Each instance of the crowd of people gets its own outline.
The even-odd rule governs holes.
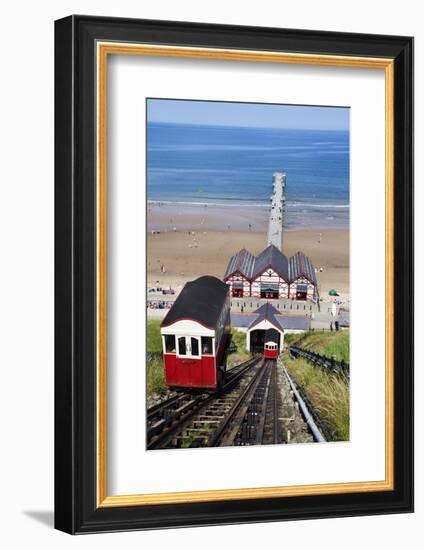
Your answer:
[[[147,303],[147,308],[150,309],[170,309],[173,303],[173,301],[155,300],[148,300]]]

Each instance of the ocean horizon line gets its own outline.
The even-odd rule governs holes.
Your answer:
[[[147,204],[157,205],[161,204],[166,205],[195,206],[212,206],[227,207],[242,206],[250,208],[270,208],[269,202],[255,202],[248,200],[243,201],[228,199],[222,199],[223,202],[193,201],[178,201],[154,199],[148,199]],[[327,204],[303,202],[286,202],[286,208],[295,207],[325,208],[332,209],[349,209],[350,205],[348,204]]]
[[[226,128],[243,129],[279,131],[283,130],[305,132],[303,131],[312,132],[335,132],[349,134],[350,130],[349,129],[333,128],[308,128],[290,127],[268,126],[254,126],[246,125],[224,124],[218,124],[187,122],[176,122],[154,121],[151,120],[146,122],[146,129],[150,126],[187,126],[192,127],[215,128]]]

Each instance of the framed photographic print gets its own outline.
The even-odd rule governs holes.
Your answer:
[[[55,309],[55,525],[59,530],[78,533],[405,512],[413,510],[413,210],[413,38],[403,37],[76,16],[56,21],[55,32]]]

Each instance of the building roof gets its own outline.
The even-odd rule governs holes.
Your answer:
[[[279,331],[283,330],[279,323],[276,319],[276,315],[279,314],[279,310],[267,302],[258,308],[255,313],[259,314],[258,315],[254,322],[250,325],[249,329],[265,320],[269,322],[275,326]]]
[[[225,273],[224,278],[225,279],[234,274],[238,272],[243,275],[247,278],[250,279],[253,271],[253,267],[255,262],[255,256],[254,256],[244,248],[233,256],[232,256],[229,262]]]
[[[255,312],[260,315],[266,318],[273,316],[273,315],[280,314],[280,311],[274,306],[268,302],[265,302],[267,303],[261,305]]]
[[[276,315],[275,318],[278,322],[283,330],[310,330],[310,319],[305,316],[298,316],[292,315],[294,316],[284,315]]]
[[[234,327],[243,328],[251,330],[262,321],[267,320],[279,331],[290,330],[310,330],[310,320],[308,317],[300,315],[282,315],[279,310],[269,303],[261,305],[255,312],[239,313],[231,313],[231,322]]]
[[[289,266],[290,268],[290,280],[292,281],[302,276],[306,278],[315,284],[316,284],[316,276],[314,268],[312,263],[310,259],[302,252],[298,251],[295,255],[290,258]]]
[[[187,282],[171,308],[160,325],[163,327],[168,326],[182,319],[190,319],[196,321],[209,328],[215,328],[229,291],[228,285],[217,278],[212,276],[203,276],[193,281]]]
[[[236,327],[241,328],[247,328],[251,326],[258,317],[257,313],[253,312],[245,313],[235,313],[231,312],[231,324]]]
[[[289,270],[287,257],[274,245],[270,245],[258,255],[255,260],[252,276],[253,280],[270,267],[279,274],[283,279],[288,280],[289,278]]]
[[[253,280],[263,273],[266,269],[271,268],[278,273],[278,275],[287,281],[290,281],[289,262],[286,256],[274,245],[270,245],[265,249],[256,257],[244,248],[231,257],[224,275],[224,280],[226,280],[235,273],[239,273],[249,280]]]

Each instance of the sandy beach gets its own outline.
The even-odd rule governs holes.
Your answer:
[[[230,230],[258,232],[265,232],[268,224],[269,208],[264,205],[259,207],[247,204],[215,205],[177,203],[173,204],[157,202],[153,204],[149,202],[147,213],[147,228],[149,232],[153,230],[163,231],[184,230],[202,231],[206,230],[221,231],[224,227],[227,231],[230,223]]]
[[[180,207],[168,205],[161,208],[152,208],[148,214],[148,282],[149,286],[157,286],[179,288],[187,281],[202,275],[207,274],[223,277],[229,258],[236,252],[244,247],[254,254],[261,252],[266,246],[266,234],[267,212],[261,212],[252,217],[251,212],[240,210],[236,212],[223,208],[205,208],[195,212],[183,213]],[[333,288],[343,293],[349,293],[349,231],[345,229],[314,228],[288,230],[284,232],[283,252],[288,256],[300,250],[310,257],[318,271],[317,276],[321,294]],[[229,229],[227,220],[231,220]],[[153,233],[152,228],[157,232]]]

